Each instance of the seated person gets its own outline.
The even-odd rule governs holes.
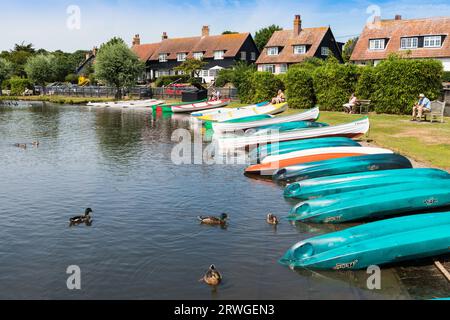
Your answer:
[[[221,100],[221,95],[220,91],[217,90],[213,90],[212,95],[211,93],[210,101],[217,101]]]
[[[284,103],[286,101],[285,96],[282,90],[279,90],[277,95],[276,97],[272,99],[271,103],[273,104],[277,104]]]
[[[358,100],[355,94],[356,93],[353,93],[348,103],[343,105],[344,108],[346,113],[352,114],[355,113],[354,107],[358,105]]]
[[[413,108],[413,117],[411,121],[416,121],[418,117],[418,119],[419,123],[420,122],[424,113],[432,112],[431,111],[431,102],[424,94],[420,94],[419,97],[419,102]]]

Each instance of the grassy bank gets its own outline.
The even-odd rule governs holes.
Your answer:
[[[85,104],[89,102],[101,102],[114,101],[114,98],[108,98],[86,97],[81,97],[59,96],[0,96],[0,101],[27,101],[34,102],[32,101],[39,102],[47,102],[61,104]]]

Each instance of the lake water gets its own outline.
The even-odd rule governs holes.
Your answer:
[[[276,229],[264,223],[266,214],[271,211],[284,218],[293,204],[282,197],[282,188],[272,183],[249,179],[243,175],[244,165],[174,165],[170,156],[175,143],[171,141],[172,132],[178,128],[190,128],[189,117],[115,110],[91,110],[85,106],[17,105],[0,107],[0,299],[319,299],[401,299],[410,297],[393,269],[383,270],[382,290],[374,292],[366,289],[366,272],[336,273],[294,272],[276,262],[290,246],[302,239],[333,230],[333,226],[293,226],[284,220]],[[198,281],[212,262],[224,274],[224,282],[216,291]],[[201,226],[195,218],[199,215],[218,215],[227,212],[231,218],[227,229]],[[66,285],[66,268],[74,264],[81,268],[82,291],[69,291]],[[94,225],[69,228],[68,219],[83,212],[88,206],[94,209]],[[29,143],[40,140],[40,147],[17,148],[14,143]],[[426,297],[429,291],[425,287],[416,297]]]

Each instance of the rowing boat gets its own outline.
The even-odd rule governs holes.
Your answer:
[[[258,115],[275,115],[283,112],[288,109],[288,103],[282,103],[280,104],[270,104],[263,106],[254,106],[250,108],[246,107],[237,109],[230,108],[225,112],[220,113],[216,114],[201,116],[197,118],[203,121],[220,122]]]
[[[191,113],[191,116],[196,118],[204,116],[213,116],[219,114],[227,113],[231,111],[232,110],[239,110],[252,109],[256,107],[261,107],[266,106],[270,103],[268,102],[262,102],[260,103],[237,108],[221,108],[209,110],[207,110],[199,112],[198,111]]]
[[[320,113],[319,108],[316,108],[300,113],[294,115],[286,116],[274,117],[269,119],[265,119],[260,121],[252,121],[250,120],[244,123],[240,123],[238,124],[228,121],[216,123],[213,124],[213,128],[216,133],[235,132],[235,131],[244,130],[255,128],[270,129],[270,126],[282,124],[299,121],[316,121],[319,117]]]
[[[87,106],[100,107],[118,106],[127,105],[142,104],[146,104],[144,105],[150,104],[158,100],[154,99],[148,99],[146,100],[139,100],[121,101],[101,102],[97,103],[93,103],[91,102],[87,103]]]
[[[323,137],[344,137],[353,138],[361,136],[367,133],[370,127],[370,123],[368,118],[364,118],[364,119],[342,125],[325,127],[320,128],[302,129],[265,135],[226,136],[218,136],[217,141],[220,148],[240,148],[253,145],[265,144],[304,139],[318,138]]]
[[[422,179],[422,180],[393,185],[382,186],[368,189],[364,189],[338,194],[334,194],[317,199],[309,200],[298,204],[290,211],[289,220],[300,221],[310,223],[334,223],[332,224],[373,219],[380,219],[400,214],[417,212],[424,210],[428,210],[450,206],[450,179]]]
[[[250,135],[265,135],[269,134],[273,131],[284,132],[293,130],[313,128],[320,128],[329,126],[328,124],[324,123],[308,121],[297,121],[295,122],[282,123],[275,125],[265,126],[256,128],[249,129],[244,132]]]
[[[324,148],[312,149],[297,151],[280,155],[275,155],[269,156],[263,159],[260,164],[252,165],[245,170],[246,173],[251,174],[272,175],[281,168],[307,163],[341,158],[361,156],[363,155],[384,154],[393,154],[391,150],[379,148],[361,147],[330,147]]]
[[[273,144],[263,145],[258,147],[251,150],[249,154],[249,158],[253,161],[257,161],[264,157],[276,154],[283,154],[295,151],[328,147],[360,146],[360,144],[353,140],[348,138],[340,137],[332,137],[330,138],[323,138],[313,139],[297,140],[282,142]]]
[[[319,269],[323,270],[330,269],[336,270],[353,269],[364,269],[370,266],[376,265],[380,266],[385,264],[396,263],[421,258],[437,256],[449,253],[450,233],[450,211],[441,213],[423,214],[392,219],[371,223],[301,241],[288,250],[280,260],[281,264],[294,268]]]
[[[197,103],[193,103],[184,105],[172,106],[170,110],[174,113],[189,113],[197,111],[205,110],[209,110],[217,108],[221,108],[227,106],[231,101],[231,99],[222,99],[224,100],[210,101],[203,102]]]
[[[206,102],[207,100],[208,99],[205,99],[196,101],[192,102],[182,102],[169,104],[165,104],[156,106],[153,107],[153,111],[160,111],[165,112],[172,113],[172,107],[177,106],[194,104]]]
[[[284,168],[279,170],[274,174],[273,179],[279,181],[289,181],[293,182],[322,177],[346,174],[367,172],[385,170],[412,168],[411,162],[403,156],[396,154],[382,154],[380,155],[367,155],[355,157],[350,157],[312,163],[308,163]]]
[[[445,171],[437,169],[400,169],[396,170],[391,170],[341,175],[315,179],[312,179],[294,183],[287,186],[284,191],[285,198],[292,198],[304,200],[314,199],[334,194],[354,191],[363,189],[364,190],[378,187],[404,183],[423,181],[431,179],[433,180],[440,179],[450,179],[450,174]]]

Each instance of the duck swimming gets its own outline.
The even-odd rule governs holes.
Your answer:
[[[70,226],[82,224],[83,223],[90,224],[92,218],[90,214],[94,212],[93,211],[91,208],[87,208],[85,211],[84,215],[71,218],[70,221]]]
[[[223,213],[219,218],[217,217],[198,217],[198,218],[202,224],[211,225],[219,225],[223,226],[226,225],[228,219],[228,215],[225,213]]]
[[[216,269],[214,265],[211,265],[209,269],[201,280],[202,281],[211,286],[218,286],[222,281],[222,276],[218,270]]]
[[[275,226],[279,224],[279,222],[278,218],[274,215],[270,213],[267,216],[267,220],[266,220],[268,224],[273,225]]]
[[[23,143],[17,143],[13,146],[20,148],[25,149],[27,148],[27,144]]]
[[[39,141],[36,141],[31,144],[35,147],[39,147],[40,143]]]

